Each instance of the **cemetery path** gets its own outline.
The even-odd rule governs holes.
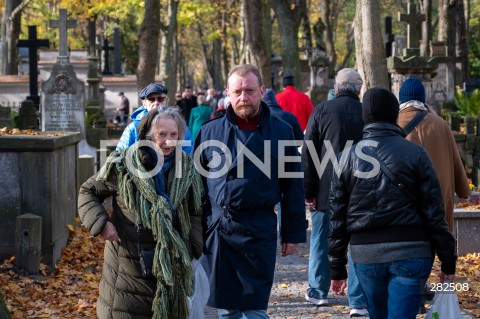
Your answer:
[[[54,319],[67,318],[77,319],[84,318],[95,319],[95,305],[98,294],[98,283],[100,279],[103,260],[103,241],[98,238],[91,237],[77,220],[77,227],[68,226],[72,232],[69,244],[63,250],[61,259],[53,270],[42,264],[40,274],[35,276],[26,276],[19,274],[13,265],[13,259],[5,260],[0,266],[0,291],[3,295],[13,318],[18,319],[29,318],[50,318]],[[289,319],[300,318],[304,319],[325,318],[338,319],[349,318],[346,297],[338,297],[331,300],[331,306],[318,308],[304,300],[304,292],[308,288],[307,275],[309,243],[299,245],[298,253],[292,256],[284,257],[278,255],[274,282],[268,312],[272,319]],[[460,258],[457,267],[457,275],[459,279],[469,284],[470,291],[457,293],[462,309],[466,310],[464,319],[480,318],[480,254],[472,254]],[[213,309],[206,307],[206,319],[216,318],[216,313]],[[435,263],[431,281],[435,280],[439,270],[438,262]]]

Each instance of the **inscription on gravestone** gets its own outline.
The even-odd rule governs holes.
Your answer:
[[[73,85],[73,80],[68,74],[58,74],[53,80],[45,95],[45,103],[43,107],[44,114],[49,116],[44,116],[42,126],[42,130],[47,131],[75,131],[84,133],[84,117],[83,98],[77,94],[77,90]]]

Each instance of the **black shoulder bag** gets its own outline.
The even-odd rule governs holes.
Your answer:
[[[399,179],[394,175],[391,171],[378,156],[374,150],[373,150],[369,147],[365,147],[364,149],[367,155],[369,155],[374,158],[379,162],[380,166],[380,168],[385,175],[389,178],[391,182],[397,186],[410,200],[415,201],[416,197],[410,189]]]
[[[419,112],[418,112],[413,119],[409,122],[407,126],[403,129],[406,135],[410,134],[417,125],[424,119],[428,112],[423,110]]]

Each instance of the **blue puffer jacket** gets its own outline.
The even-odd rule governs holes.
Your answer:
[[[140,121],[148,112],[146,108],[142,104],[142,106],[135,110],[131,115],[132,122],[128,124],[124,130],[120,139],[117,145],[116,150],[121,150],[127,148],[132,145],[138,140],[138,136],[137,127]],[[183,145],[182,148],[183,151],[190,155],[192,151],[192,143],[189,145]],[[187,125],[186,135],[184,139],[187,141],[192,141],[192,135]]]

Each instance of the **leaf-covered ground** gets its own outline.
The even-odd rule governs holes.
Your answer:
[[[91,237],[77,220],[77,227],[68,226],[72,232],[68,246],[64,248],[61,258],[53,270],[42,264],[40,274],[27,276],[19,274],[13,263],[13,259],[5,260],[0,266],[0,288],[13,318],[50,318],[54,319],[67,318],[95,318],[95,306],[98,293],[98,284],[100,279],[103,260],[103,241],[98,238]],[[457,267],[457,282],[468,284],[468,291],[458,291],[457,294],[462,307],[480,319],[480,254],[470,254],[460,258]],[[438,282],[439,264],[436,260],[429,282]]]

